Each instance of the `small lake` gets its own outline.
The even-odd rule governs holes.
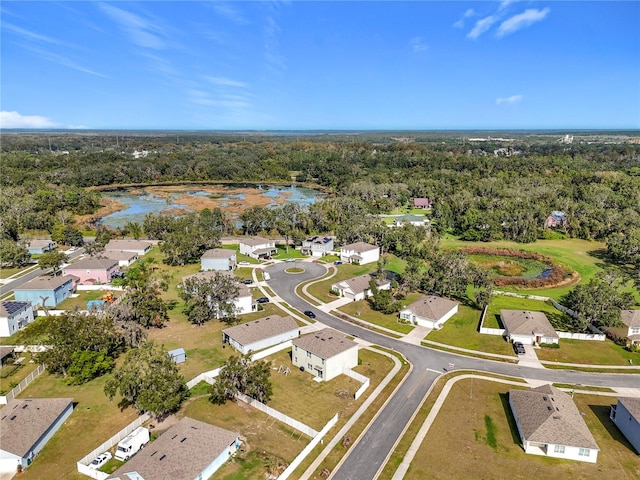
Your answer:
[[[236,218],[245,209],[255,205],[273,207],[287,203],[295,203],[305,208],[316,202],[324,193],[307,187],[272,185],[234,185],[213,185],[170,187],[144,187],[102,192],[102,196],[116,201],[127,206],[123,210],[110,214],[100,219],[98,224],[111,228],[122,228],[129,222],[143,223],[145,215],[149,213],[175,212],[179,210],[186,211],[196,211],[205,208],[219,208],[232,218]]]

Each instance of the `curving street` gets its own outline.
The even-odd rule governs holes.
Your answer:
[[[392,349],[403,354],[413,367],[409,373],[363,434],[351,448],[342,462],[332,473],[333,480],[370,480],[375,478],[394,445],[435,380],[442,374],[450,363],[454,363],[456,369],[467,369],[550,382],[615,387],[638,388],[640,384],[640,374],[591,373],[568,370],[554,370],[525,367],[502,362],[480,359],[409,344],[358,326],[321,311],[298,296],[295,291],[299,283],[320,277],[327,272],[324,266],[308,262],[300,262],[297,266],[305,268],[304,274],[287,274],[284,270],[290,266],[285,263],[275,264],[264,269],[271,275],[270,286],[274,292],[290,305],[301,311],[313,310],[317,321],[348,334],[372,343]]]

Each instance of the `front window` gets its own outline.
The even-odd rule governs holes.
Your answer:
[[[562,454],[565,453],[565,446],[561,445],[555,445],[554,448],[554,453],[558,453]]]
[[[579,456],[586,456],[586,457],[590,456],[590,449],[584,448],[580,448],[579,451]]]

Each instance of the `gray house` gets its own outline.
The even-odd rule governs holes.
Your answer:
[[[256,351],[291,340],[299,336],[299,326],[291,316],[282,317],[277,315],[263,318],[225,329],[222,332],[222,338],[223,344],[228,343],[243,354],[247,354],[251,351]]]
[[[29,466],[37,455],[71,414],[73,410],[73,403],[71,398],[23,398],[10,400],[6,406],[0,411],[0,472],[15,472],[19,463],[24,468]]]
[[[638,454],[640,454],[640,398],[623,397],[618,399],[617,405],[611,405],[610,418],[616,425],[627,439],[632,445]]]
[[[205,251],[201,258],[201,271],[210,271],[212,270],[221,271],[233,270],[236,265],[236,251],[222,248],[216,248]]]
[[[317,256],[322,256],[326,255],[333,250],[334,246],[333,238],[318,236],[314,236],[309,238],[308,238],[302,242],[301,254],[302,253],[306,255]]]
[[[209,479],[238,449],[240,445],[239,434],[189,417],[185,417],[168,429],[154,441],[148,444],[134,456],[111,475],[107,480],[180,480]]]

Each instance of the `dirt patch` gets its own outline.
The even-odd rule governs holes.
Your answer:
[[[79,227],[93,224],[101,218],[119,211],[127,209],[127,205],[110,198],[101,197],[100,202],[101,206],[98,211],[92,214],[82,215],[76,216],[75,223]]]

